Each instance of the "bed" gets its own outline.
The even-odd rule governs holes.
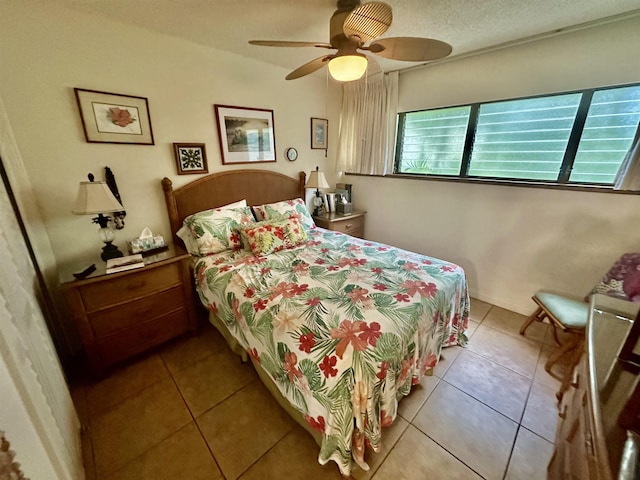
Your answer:
[[[175,190],[167,177],[162,182],[174,242],[192,252],[194,280],[200,300],[209,312],[209,321],[219,330],[231,348],[245,360],[250,359],[264,384],[288,413],[313,436],[320,447],[319,463],[336,462],[342,474],[348,476],[354,463],[366,470],[365,449],[380,450],[382,429],[395,421],[399,401],[436,366],[442,348],[466,344],[469,301],[464,270],[455,264],[316,227],[304,204],[305,173],[295,179],[276,172],[257,170],[234,170],[208,175]]]

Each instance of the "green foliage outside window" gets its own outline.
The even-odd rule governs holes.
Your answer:
[[[621,163],[630,147],[640,120],[640,84],[630,86],[588,90],[577,92],[403,113],[399,114],[396,159],[394,173],[471,178],[484,178],[566,184],[612,185]]]

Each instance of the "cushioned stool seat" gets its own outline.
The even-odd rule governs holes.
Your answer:
[[[551,373],[552,366],[559,360],[572,352],[569,369],[578,361],[583,345],[585,329],[589,311],[589,304],[583,300],[569,297],[547,291],[539,291],[532,298],[538,305],[538,309],[525,321],[520,330],[520,334],[524,335],[527,328],[534,321],[542,321],[547,317],[553,330],[554,339],[560,348],[550,355],[544,367],[547,372]],[[560,328],[566,335],[563,344],[558,338],[556,328]]]
[[[589,305],[583,300],[576,299],[549,292],[541,291],[534,294],[534,301],[540,305],[540,303],[544,304],[549,314],[556,318],[565,327],[571,329],[584,329],[586,325],[589,309]]]

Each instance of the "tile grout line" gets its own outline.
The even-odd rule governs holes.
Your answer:
[[[517,424],[516,433],[513,440],[512,449],[515,444],[520,426],[520,424],[488,405],[452,384],[443,379],[439,379],[448,385],[490,409],[491,410],[500,415],[512,423]],[[412,423],[409,424],[425,435],[458,460],[483,479],[486,478],[478,472],[464,461],[444,446],[440,444],[437,440],[433,438],[426,432]],[[507,469],[512,455],[510,454],[505,466]],[[438,384],[429,395],[429,398],[438,386]],[[422,409],[426,403],[426,399],[425,402],[421,407]]]
[[[370,470],[369,480],[373,480],[373,479],[384,463],[405,434],[411,425],[412,426],[411,422],[403,417],[398,413],[396,418],[399,417],[406,421],[407,425],[396,441],[386,454],[383,456],[381,461],[374,470]],[[348,480],[352,479],[357,480],[351,474]]]
[[[241,480],[244,475],[255,465],[271,451],[291,433],[294,430],[291,428],[259,457],[253,462],[243,471],[236,477],[237,480]],[[281,407],[278,405],[279,408],[283,408]]]
[[[129,394],[115,403],[107,407],[104,411],[100,412],[96,415],[92,415],[88,407],[88,397],[86,400],[87,412],[89,424],[88,426],[93,464],[93,470],[95,474],[94,478],[97,480],[102,480],[106,476],[104,475],[98,475],[98,472],[96,460],[96,451],[93,439],[93,425],[95,421],[109,413],[126,401],[138,396],[147,390],[153,387],[162,381],[171,376],[167,368],[168,375],[162,377],[148,385],[135,391],[135,394]],[[120,467],[106,475],[107,478],[121,470],[127,465],[141,456],[155,446],[170,437],[165,437],[157,443],[153,445],[139,455],[131,459]],[[164,362],[159,354],[158,356],[160,360]],[[127,366],[132,366],[136,363],[132,363]],[[178,431],[184,427],[183,425]]]
[[[529,381],[529,385],[523,408],[518,421],[515,421],[506,415],[486,403],[447,381],[444,377],[458,359],[459,354],[454,360],[445,373],[439,380],[444,382],[466,395],[477,401],[488,408],[504,417],[508,420],[517,424],[516,432],[511,447],[502,478],[505,479],[508,472],[519,433],[522,428],[529,431],[540,438],[548,442],[547,439],[523,426],[522,423],[531,394],[535,382],[534,377],[528,377],[522,374],[502,365],[487,357],[478,353],[471,351],[476,354],[499,366],[507,369],[525,378]],[[409,423],[440,446],[473,471],[482,477],[481,475],[459,458],[431,437],[417,426],[411,422]],[[537,366],[542,354],[542,348],[541,348],[536,359]],[[422,408],[437,386],[436,386],[427,398],[420,408]]]
[[[485,479],[485,477],[452,452],[433,438],[427,433],[420,429],[418,426],[411,424],[413,427],[428,438],[441,448],[466,467],[473,472],[477,474],[480,478]]]
[[[192,421],[198,432],[208,451],[223,479],[227,479],[217,460],[199,425],[184,396],[173,374],[167,365],[165,360],[161,355],[160,357],[163,363],[169,372],[169,375],[179,394],[188,412],[192,419]],[[182,369],[178,369],[179,372]],[[200,361],[201,359],[196,360]],[[210,409],[206,410],[209,411]]]

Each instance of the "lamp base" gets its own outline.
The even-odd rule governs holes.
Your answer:
[[[324,214],[323,201],[320,191],[317,188],[315,196],[316,195],[313,200],[314,209],[313,216],[320,216]]]
[[[115,258],[124,257],[123,252],[119,251],[118,247],[114,245],[110,242],[104,242],[106,243],[102,250],[101,259],[106,262],[108,259]]]

